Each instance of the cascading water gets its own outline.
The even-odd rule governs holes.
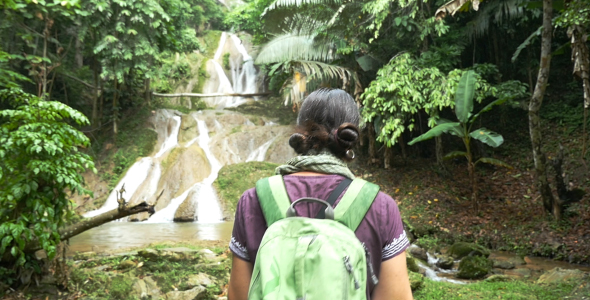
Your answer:
[[[216,82],[211,84],[206,84],[203,90],[204,93],[218,93],[231,94],[235,93],[242,94],[251,94],[257,92],[256,78],[257,74],[253,59],[248,53],[242,42],[236,35],[223,32],[221,35],[219,45],[213,59],[209,60],[212,65],[213,72],[212,77],[216,78]],[[229,96],[219,96],[217,97],[204,98],[204,100],[209,106],[219,108],[239,106],[247,101],[245,97]],[[221,58],[224,53],[230,54],[229,65],[230,73],[232,81],[230,81],[223,68]]]
[[[211,152],[209,145],[210,140],[207,127],[204,121],[196,118],[200,134],[199,137],[199,145],[203,150],[211,165],[211,174],[203,181],[197,197],[198,211],[197,221],[202,222],[218,222],[222,220],[222,214],[218,199],[212,185],[217,177],[222,166]]]
[[[149,157],[144,157],[139,161],[132,165],[125,175],[109,195],[103,206],[99,209],[87,212],[83,217],[93,217],[102,213],[109,211],[118,207],[117,196],[119,191],[124,184],[125,192],[122,197],[129,200],[138,188],[145,180],[150,172],[155,166],[156,163]]]
[[[166,139],[162,145],[160,150],[155,156],[156,158],[160,157],[165,153],[178,145],[178,133],[180,128],[181,122],[181,118],[178,116],[174,116],[173,119],[175,122],[174,126],[171,131],[170,134],[167,135]]]
[[[273,138],[262,145],[256,149],[252,152],[250,154],[246,160],[246,162],[255,161],[264,161],[267,152],[271,144],[273,143],[276,138]]]

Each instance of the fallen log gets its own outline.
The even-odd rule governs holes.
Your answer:
[[[165,94],[155,93],[152,93],[153,96],[164,97],[198,97],[202,98],[213,97],[222,97],[226,96],[237,97],[246,97],[263,96],[267,96],[271,94],[272,93],[251,93],[247,94],[231,93],[215,93],[209,94],[187,93]]]

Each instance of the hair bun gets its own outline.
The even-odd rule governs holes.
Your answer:
[[[289,141],[289,145],[293,148],[295,152],[299,154],[307,152],[306,145],[306,141],[305,143],[306,138],[303,134],[299,133],[295,133],[290,136]]]
[[[343,150],[347,150],[352,148],[359,139],[359,132],[358,128],[354,125],[350,123],[345,123],[340,126],[336,131],[335,138],[338,144]]]

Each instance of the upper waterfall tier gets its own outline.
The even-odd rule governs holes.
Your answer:
[[[218,47],[213,58],[208,61],[206,68],[210,76],[204,85],[203,89],[203,93],[208,94],[212,93],[239,94],[251,94],[259,92],[259,86],[257,82],[258,73],[252,57],[248,52],[243,42],[237,35],[224,32],[221,35]],[[248,98],[229,96],[211,97],[203,99],[209,107],[221,108],[228,107],[234,107],[246,102]]]

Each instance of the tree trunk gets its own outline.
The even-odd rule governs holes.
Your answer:
[[[75,61],[77,68],[82,68],[83,66],[83,59],[82,48],[83,44],[77,36],[76,35],[75,42]]]
[[[114,84],[113,105],[112,110],[113,110],[112,114],[113,121],[113,125],[114,143],[116,143],[116,139],[118,131],[117,125],[118,111],[117,102],[118,104],[118,93],[119,95],[118,86],[118,81],[116,78]]]
[[[152,94],[151,87],[151,80],[150,78],[146,78],[144,82],[145,94],[145,99],[149,107],[150,105],[151,107],[151,98]],[[189,102],[190,104],[190,101]]]
[[[368,122],[367,127],[368,139],[369,145],[368,149],[370,162],[373,163],[376,157],[375,141],[376,141],[375,133],[375,129],[373,124],[372,122]]]
[[[391,167],[391,161],[393,156],[392,152],[392,148],[387,146],[385,146],[384,157],[384,169],[390,169]]]
[[[440,136],[436,136],[435,139],[435,151],[437,163],[438,166],[441,170],[446,171],[446,168],[444,164],[444,153],[442,141],[442,137]]]
[[[48,76],[47,68],[47,64],[45,60],[47,57],[47,42],[49,34],[49,20],[47,14],[45,17],[45,28],[43,32],[44,39],[43,54],[43,59],[42,82],[42,90],[40,96],[41,97],[45,98],[45,96],[47,89],[47,74]]]
[[[98,71],[97,62],[95,58],[94,61],[93,66],[94,84],[93,97],[92,116],[91,125],[95,128],[99,127],[98,126],[98,108],[99,88],[99,84]]]
[[[554,210],[554,204],[556,200],[553,196],[547,177],[546,165],[547,165],[546,157],[542,149],[542,140],[540,118],[539,112],[541,107],[548,80],[551,59],[552,7],[552,0],[543,0],[543,26],[541,46],[541,54],[539,70],[535,87],[529,106],[529,125],[536,177],[536,185],[542,199],[545,209],[553,214],[558,221],[561,217],[559,210]]]

